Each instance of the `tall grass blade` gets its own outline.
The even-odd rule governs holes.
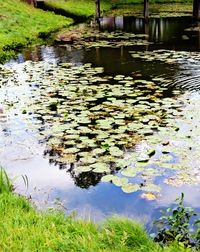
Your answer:
[[[8,193],[12,191],[13,187],[9,178],[8,177],[8,176],[4,169],[1,166],[0,171],[0,194],[3,193],[7,192]]]

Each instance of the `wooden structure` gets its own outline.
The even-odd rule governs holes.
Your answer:
[[[198,20],[200,20],[200,0],[193,0],[193,17]],[[144,0],[144,9],[143,13],[145,21],[146,20],[148,20],[149,16],[149,0]],[[45,0],[25,0],[26,2],[35,6],[35,7],[40,6],[43,4]],[[95,0],[96,9],[96,13],[95,16],[97,21],[99,20],[100,16],[100,0]]]
[[[100,0],[95,0],[96,9],[96,13],[95,18],[96,16],[96,20],[99,20],[100,16]]]
[[[193,0],[193,16],[195,19],[200,20],[200,0]],[[144,19],[147,20],[148,20],[149,16],[149,0],[144,0],[144,13],[143,11]],[[99,20],[100,16],[100,0],[95,0],[96,8],[96,20]]]
[[[144,13],[144,18],[146,21],[149,17],[149,0],[144,0],[144,10],[143,15]]]
[[[200,0],[193,0],[193,17],[196,19],[200,20]]]

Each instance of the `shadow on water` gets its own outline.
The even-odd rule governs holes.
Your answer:
[[[199,208],[199,186],[193,187],[193,193],[191,196],[191,186],[185,186],[177,188],[173,188],[165,184],[161,185],[165,194],[155,202],[149,202],[139,197],[139,193],[126,194],[119,188],[110,183],[100,183],[102,175],[97,173],[85,172],[78,175],[73,172],[73,164],[64,166],[58,164],[51,159],[51,154],[47,152],[44,145],[38,144],[38,141],[26,129],[24,136],[19,137],[15,135],[15,131],[4,129],[0,136],[5,140],[7,134],[14,135],[13,141],[29,141],[35,144],[28,148],[38,150],[36,155],[22,159],[16,159],[14,154],[17,152],[17,158],[20,154],[17,151],[17,143],[12,146],[11,142],[3,143],[4,150],[1,154],[2,163],[10,173],[17,175],[24,174],[28,175],[30,185],[29,192],[35,201],[45,205],[47,201],[51,202],[58,198],[62,201],[66,208],[70,210],[76,210],[80,216],[97,220],[101,219],[114,213],[136,218],[145,223],[152,223],[152,219],[158,216],[158,209],[168,206],[179,196],[181,192],[185,193],[186,203],[196,208]],[[175,81],[179,73],[184,73],[183,78],[190,78],[191,74],[199,73],[199,65],[192,62],[182,65],[169,65],[159,62],[146,62],[141,59],[133,59],[128,51],[149,51],[163,49],[190,51],[200,51],[200,24],[195,22],[189,17],[165,18],[151,18],[147,24],[142,18],[126,17],[119,17],[106,17],[101,19],[101,30],[111,32],[116,30],[136,34],[145,34],[149,36],[145,39],[150,43],[146,45],[122,46],[118,48],[112,48],[100,47],[75,49],[73,45],[59,46],[42,46],[24,50],[23,54],[20,54],[17,59],[9,62],[5,65],[13,65],[21,63],[28,60],[37,61],[44,61],[52,63],[70,62],[80,65],[87,63],[92,63],[92,66],[100,66],[105,68],[105,74],[114,75],[121,74],[133,76],[138,76],[146,80],[150,80],[155,77],[173,78]],[[171,97],[171,89],[165,92],[165,97]],[[43,157],[43,153],[50,155],[48,160]],[[23,186],[19,185],[19,191],[23,191]],[[14,150],[13,159],[9,154]],[[183,87],[187,89],[189,84]],[[6,148],[9,150],[6,154]]]

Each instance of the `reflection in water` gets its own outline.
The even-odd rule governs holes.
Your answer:
[[[102,174],[100,174],[92,172],[85,172],[78,174],[76,174],[72,169],[71,173],[71,177],[72,176],[76,186],[77,186],[81,188],[87,189],[91,186],[96,186],[100,181],[102,177]]]
[[[188,28],[194,26],[193,20],[191,17],[161,18],[150,18],[148,23],[143,18],[129,17],[125,17],[121,16],[119,17],[106,17],[101,19],[101,30],[110,30],[108,31],[120,30],[137,34],[147,34],[149,37],[149,41],[156,43],[173,44],[175,48],[180,48],[182,47],[194,49],[196,47],[199,51],[200,47],[199,40],[200,36],[198,30],[192,32],[184,30]],[[179,42],[183,42],[182,46]]]
[[[17,58],[11,60],[7,63],[4,65],[12,65],[22,63],[29,60],[37,62],[42,60],[47,62],[50,63],[69,62],[73,63],[77,65],[81,65],[84,60],[84,52],[85,51],[81,50],[74,49],[70,46],[67,45],[63,47],[57,46],[59,47],[49,46],[37,46],[33,48],[24,49],[23,54],[19,54]]]
[[[54,165],[58,166],[60,170],[66,170],[70,175],[73,180],[75,185],[79,187],[84,189],[88,189],[91,186],[95,186],[100,182],[103,175],[103,174],[91,172],[87,172],[79,173],[74,172],[75,164],[73,163],[69,163],[67,164],[58,162],[56,158],[60,157],[59,156],[59,153],[55,153],[55,150],[51,149],[53,150],[46,150],[44,151],[44,155],[48,160],[49,158],[49,163]]]
[[[105,17],[100,20],[100,29],[105,30],[105,29],[114,30],[123,30],[124,28],[124,17],[122,16],[118,16],[120,17]]]
[[[43,157],[43,153],[47,154],[46,147],[38,143],[38,138],[34,135],[32,130],[27,130],[23,117],[16,117],[15,112],[11,113],[8,121],[3,118],[3,110],[0,110],[1,130],[0,138],[1,148],[0,157],[2,165],[6,167],[9,173],[20,178],[21,174],[26,174],[29,180],[28,194],[31,194],[34,201],[40,204],[60,198],[67,209],[72,210],[76,210],[80,216],[93,219],[98,220],[114,213],[121,214],[130,217],[137,218],[146,222],[152,222],[160,207],[169,206],[183,191],[186,195],[186,202],[194,207],[199,207],[199,187],[193,187],[193,194],[191,197],[191,188],[188,186],[177,188],[171,187],[163,184],[164,196],[156,202],[148,202],[139,197],[139,193],[127,194],[123,193],[120,188],[116,187],[112,184],[99,183],[102,175],[95,173],[86,172],[78,175],[73,172],[73,164],[64,166],[57,163],[52,159],[50,153],[48,153],[49,160]],[[17,61],[12,61],[8,64],[17,64],[26,60],[38,61],[42,60],[53,63],[66,62],[71,62],[79,65],[90,62],[95,66],[104,66],[106,74],[113,74],[137,75],[138,73],[139,78],[148,79],[155,77],[168,77],[178,79],[182,76],[187,84],[187,88],[200,89],[195,83],[199,82],[199,63],[195,62],[186,62],[182,65],[172,66],[167,66],[162,63],[158,64],[154,62],[149,63],[139,60],[134,60],[129,53],[130,50],[150,50],[162,48],[200,50],[200,37],[198,32],[186,32],[185,29],[192,26],[192,20],[189,18],[180,18],[150,19],[149,24],[144,23],[143,19],[122,16],[114,18],[103,18],[101,24],[103,29],[113,30],[116,29],[133,33],[144,33],[149,35],[149,40],[156,43],[146,47],[142,46],[114,48],[99,48],[87,50],[84,49],[78,50],[70,46],[60,47],[47,46],[37,47],[32,50],[25,50],[23,54],[19,55]],[[2,101],[9,101],[9,97],[17,94],[20,101],[20,92],[25,93],[27,98],[31,99],[29,87],[23,86],[21,91],[20,87],[13,90],[8,86],[7,92],[3,98],[5,90],[1,89],[1,95]],[[19,178],[16,190],[26,194],[23,184]],[[184,87],[183,82],[175,84]],[[20,72],[19,76],[23,77]]]
[[[101,19],[101,30],[106,30],[110,31],[119,30],[131,33],[140,34],[148,34],[148,41],[153,42],[147,46],[138,45],[129,47],[123,46],[119,48],[104,48],[104,47],[92,49],[85,48],[79,49],[73,48],[73,45],[51,46],[42,46],[24,50],[23,54],[20,54],[16,60],[13,60],[9,63],[20,63],[27,60],[31,60],[36,61],[43,60],[56,63],[63,62],[71,62],[80,65],[89,62],[95,65],[104,66],[106,73],[113,74],[119,73],[130,74],[137,66],[133,61],[129,53],[130,50],[153,50],[162,49],[179,50],[200,51],[200,22],[194,23],[191,17],[161,18],[150,18],[148,23],[141,18],[118,16],[120,17],[105,17]],[[105,54],[105,60],[103,58]],[[139,69],[141,70],[141,65]]]

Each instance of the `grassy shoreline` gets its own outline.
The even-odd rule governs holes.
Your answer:
[[[60,30],[65,27],[68,27],[74,23],[73,19],[65,17],[64,16],[75,18],[77,20],[85,20],[94,15],[95,9],[95,5],[93,0],[70,0],[66,1],[62,0],[48,0],[45,4],[47,10],[52,10],[56,13],[33,8],[33,7],[18,0],[5,0],[0,3],[0,63],[3,62],[16,55],[17,51],[22,48],[29,45],[38,43],[39,44],[44,43],[44,38],[48,38],[52,33]],[[107,12],[112,9],[116,9],[120,8],[121,4],[127,4],[127,5],[140,3],[144,0],[101,0],[101,9],[103,12]],[[191,2],[191,0],[168,0],[171,2]],[[153,3],[158,2],[164,2],[164,0],[154,0]],[[65,16],[56,15],[55,13],[63,14]]]
[[[138,252],[181,252],[179,251],[188,252],[192,250],[179,246],[178,244],[173,244],[168,247],[163,248],[149,238],[141,225],[127,219],[118,217],[113,217],[98,225],[93,223],[82,220],[78,220],[71,216],[66,216],[63,212],[54,210],[43,212],[37,211],[25,197],[15,194],[12,190],[12,185],[3,169],[0,170],[0,211],[3,218],[0,219],[0,251],[27,251],[32,252],[37,251],[41,252],[49,251],[92,252],[116,252],[127,252],[131,251]]]
[[[45,8],[51,10],[53,10],[55,12],[64,13],[62,14],[79,20],[85,20],[89,18],[90,17],[94,16],[95,12],[95,4],[94,0],[67,0],[69,1],[61,0],[47,0],[45,3]],[[101,0],[101,11],[103,12],[107,11],[111,9],[113,5],[112,4],[112,0],[111,2],[107,0]]]
[[[20,2],[20,0],[5,0],[0,3],[0,63],[11,57],[15,55],[16,51],[17,50],[28,45],[40,42],[43,38],[47,38],[51,33],[57,31],[63,27],[67,27],[73,23],[72,19],[57,15],[37,9],[36,9],[31,6],[24,3]]]

